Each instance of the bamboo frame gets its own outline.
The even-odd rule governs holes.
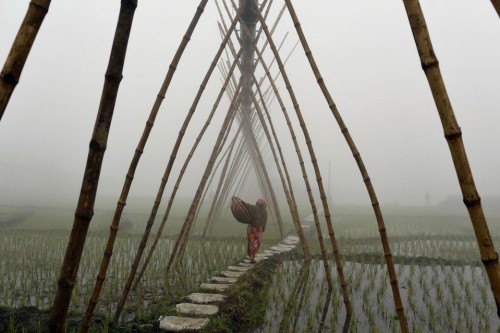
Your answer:
[[[343,266],[331,219],[331,218],[320,171],[310,137],[297,100],[280,56],[265,21],[260,12],[257,12],[257,16],[262,26],[268,41],[275,57],[287,90],[288,91],[293,104],[296,115],[299,121],[313,166],[323,206],[324,213],[336,264],[339,281],[343,295],[343,299],[346,309],[346,313],[349,315],[352,311],[352,307],[349,298],[349,292],[347,288],[347,284],[343,272]]]
[[[479,194],[476,188],[464,145],[462,137],[462,132],[455,117],[453,109],[441,74],[438,60],[434,52],[430,36],[420,4],[418,0],[403,0],[418,52],[423,70],[427,78],[444,131],[444,135],[448,144],[463,197],[463,201],[468,211],[476,237],[482,261],[488,276],[497,309],[497,314],[500,318],[500,266],[498,260],[498,255],[495,249],[483,211]]]
[[[134,15],[138,0],[122,0],[119,15],[102,93],[99,109],[92,136],[79,199],[72,228],[59,278],[55,296],[49,319],[49,328],[51,332],[60,333],[64,331],[66,318],[84,246],[89,225],[93,215],[93,210],[102,163],[105,151],[116,100],[125,60],[126,52]]]
[[[135,174],[137,167],[154,124],[156,118],[181,58],[184,51],[192,35],[208,1],[209,0],[201,0],[186,32],[182,39],[180,44],[169,67],[168,71],[158,94],[147,121],[142,135],[136,149],[127,173],[120,197],[117,204],[111,225],[105,252],[104,253],[99,272],[97,276],[93,292],[88,304],[82,323],[82,333],[86,333],[89,328],[91,319],[98,301],[106,276],[107,271],[112,254],[121,218]]]
[[[42,23],[49,9],[51,0],[31,0],[26,14],[17,34],[0,74],[0,120],[1,120],[7,106],[15,88],[19,82],[22,71]]]

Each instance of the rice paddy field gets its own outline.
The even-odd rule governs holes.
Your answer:
[[[390,207],[384,212],[397,272],[399,286],[411,332],[500,332],[500,325],[487,278],[480,259],[473,231],[467,216],[429,207]],[[328,288],[315,231],[310,233],[308,239],[315,255],[311,263],[305,264],[299,251],[283,257],[264,286],[266,301],[261,304],[263,314],[248,331],[255,332],[400,332],[374,217],[367,208],[339,207],[333,221],[342,256],[354,314],[347,322],[339,285]],[[49,309],[54,296],[57,278],[68,238],[67,218],[72,214],[71,210],[28,207],[0,207],[0,308],[35,307],[39,309]],[[183,219],[180,210],[167,228],[137,290],[131,293],[121,318],[122,322],[137,321],[156,316],[158,311],[171,311],[173,305],[222,270],[240,260],[246,253],[245,226],[223,216],[210,237],[202,238],[194,234],[189,243],[182,265],[167,275],[165,269],[168,258]],[[123,229],[118,238],[97,312],[105,321],[112,316],[140,241],[145,211],[134,211],[123,217]],[[107,237],[106,224],[112,212],[104,210],[97,211],[86,244],[70,309],[71,316],[78,318],[84,312],[92,291]],[[266,231],[264,249],[281,240],[275,226],[270,225]],[[489,218],[490,229],[496,246],[500,245],[500,217]],[[22,322],[11,322],[7,331],[22,332]],[[337,276],[333,259],[330,263],[333,276]],[[94,328],[98,332],[107,331],[103,328]],[[287,231],[292,232],[292,226],[287,224]],[[198,221],[198,230],[204,221]]]

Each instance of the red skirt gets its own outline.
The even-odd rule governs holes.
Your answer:
[[[264,228],[263,226],[252,226],[250,223],[247,228],[247,234],[248,244],[247,253],[250,258],[255,258],[255,254],[257,253],[261,245],[263,236]]]

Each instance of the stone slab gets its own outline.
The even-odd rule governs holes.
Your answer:
[[[275,246],[274,246],[269,249],[269,250],[278,252],[282,253],[283,252],[287,252],[292,250],[292,248],[287,247]]]
[[[251,269],[253,267],[249,267],[233,266],[229,266],[228,269],[229,271],[244,272],[245,272]]]
[[[216,276],[210,279],[210,282],[217,283],[230,284],[235,283],[239,280],[236,278],[224,277],[220,277]]]
[[[299,238],[298,236],[294,236],[290,235],[291,236],[288,236],[284,239],[287,239],[291,241],[299,242]]]
[[[270,255],[280,254],[283,252],[271,250],[264,250],[264,253]]]
[[[200,286],[201,289],[217,291],[218,292],[222,292],[228,289],[231,286],[228,284],[220,284],[206,283],[202,283]]]
[[[224,301],[224,300],[227,296],[220,294],[197,293],[193,293],[189,295],[188,294],[187,299],[190,301],[194,303],[200,304],[204,304],[220,302]]]
[[[252,267],[256,264],[254,263],[252,263],[249,259],[247,263],[244,259],[243,261],[237,264],[238,266],[245,267]]]
[[[208,317],[217,314],[219,311],[219,307],[216,305],[199,304],[187,303],[181,303],[176,305],[176,309],[179,314],[196,317]]]
[[[160,319],[159,328],[162,330],[173,332],[191,331],[196,330],[200,330],[204,328],[209,322],[209,318],[194,318],[171,316],[167,316]]]
[[[285,239],[281,241],[282,244],[289,245],[295,245],[299,243],[299,241],[294,241],[286,239]]]
[[[238,278],[245,272],[228,271],[222,271],[221,274],[222,276],[232,278]]]

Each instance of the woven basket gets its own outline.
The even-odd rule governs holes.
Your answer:
[[[237,221],[244,224],[248,224],[251,223],[252,219],[252,213],[253,205],[251,205],[245,202],[239,198],[238,197],[234,197],[233,196],[232,201],[230,208],[233,215]]]

